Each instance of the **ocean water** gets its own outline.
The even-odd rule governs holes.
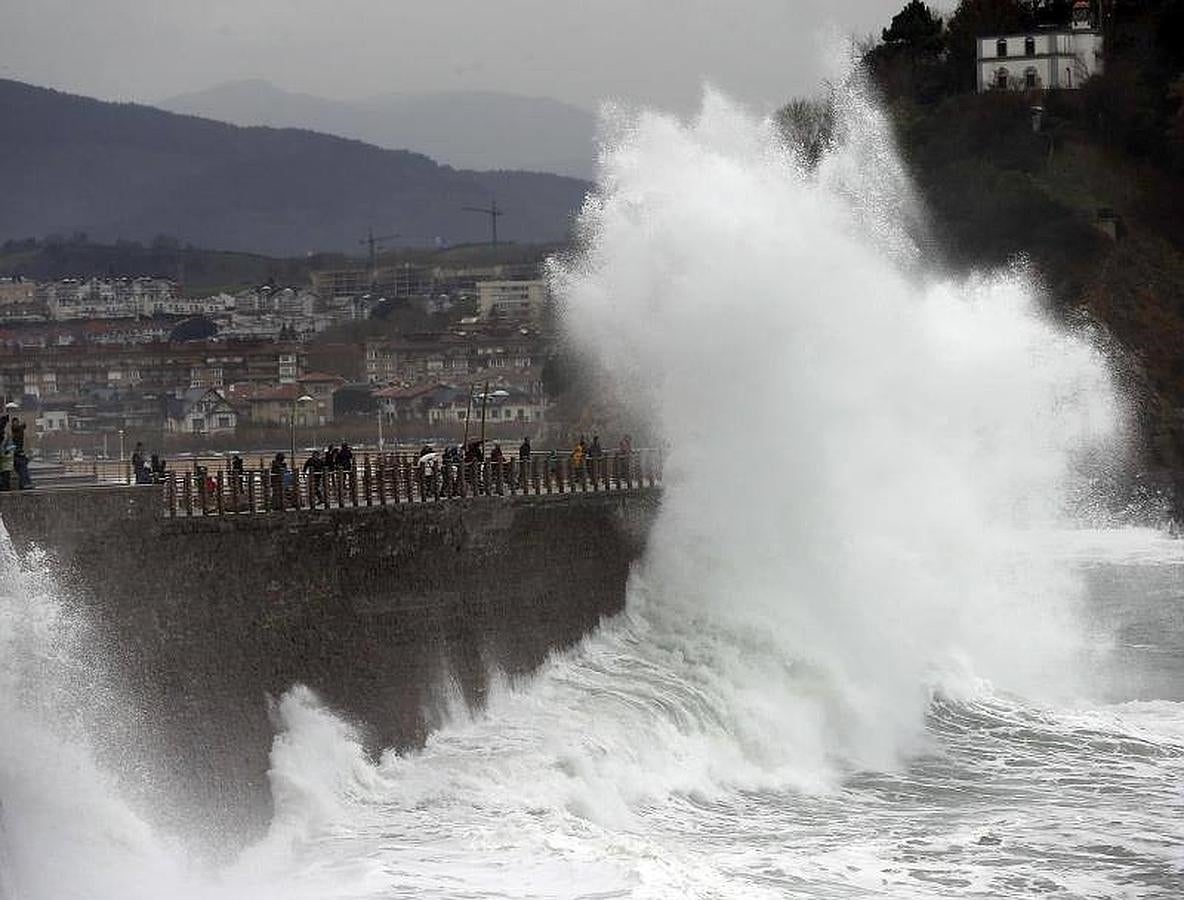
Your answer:
[[[1184,544],[1154,528],[1155,508],[1119,516],[1101,488],[1130,463],[1124,401],[1095,332],[1050,321],[1026,269],[952,277],[918,248],[915,225],[923,220],[881,114],[853,79],[837,87],[835,140],[814,166],[770,127],[712,93],[695,121],[618,110],[609,118],[599,186],[581,216],[582,248],[551,270],[568,334],[623,403],[649,419],[669,450],[662,508],[645,556],[631,576],[626,611],[525,679],[498,682],[480,715],[457,709],[421,751],[368,758],[352,728],[298,684],[281,699],[269,778],[276,811],[267,833],[227,863],[208,863],[195,850],[199,836],[163,832],[111,747],[136,738],[85,613],[62,594],[41,554],[20,558],[0,539],[0,896],[7,900],[183,898],[725,898],[1178,897],[1184,895]]]

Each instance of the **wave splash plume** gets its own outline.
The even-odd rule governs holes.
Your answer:
[[[1065,564],[1019,552],[1035,531],[1065,525],[1064,498],[1079,487],[1078,459],[1116,453],[1121,444],[1121,410],[1105,360],[1085,334],[1068,334],[1048,320],[1022,271],[954,280],[924,257],[906,230],[916,207],[883,116],[852,82],[835,94],[836,138],[813,167],[786,145],[772,122],[754,120],[717,94],[708,94],[698,119],[688,125],[652,112],[619,122],[619,142],[603,154],[601,187],[582,215],[583,255],[554,267],[567,330],[617,384],[619,396],[652,417],[669,450],[663,508],[640,579],[648,619],[686,642],[688,679],[704,678],[720,696],[719,713],[753,765],[805,784],[830,782],[841,770],[894,767],[921,740],[930,690],[962,688],[979,678],[1032,697],[1075,688],[1078,586]]]

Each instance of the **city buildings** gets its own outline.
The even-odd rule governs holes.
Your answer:
[[[547,294],[536,265],[457,268],[432,268],[407,264],[381,271],[410,321],[433,323],[437,330],[415,332],[393,331],[381,321],[367,322],[376,309],[389,316],[390,304],[353,270],[316,273],[310,286],[267,285],[190,297],[173,280],[143,277],[82,277],[36,282],[17,277],[0,278],[0,392],[59,446],[70,436],[132,434],[203,438],[257,429],[331,426],[339,420],[335,394],[349,386],[348,414],[372,427],[376,421],[415,428],[461,427],[471,415],[470,398],[489,389],[483,403],[487,424],[511,422],[536,428],[544,421],[547,403],[541,387],[541,367],[551,350],[542,332]],[[309,371],[309,354],[315,355],[317,371]]]

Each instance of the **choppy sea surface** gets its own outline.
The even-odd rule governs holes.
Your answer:
[[[369,766],[353,756],[337,774],[339,807],[289,857],[282,876],[304,896],[445,897],[1072,897],[1176,897],[1184,895],[1184,546],[1147,530],[1068,534],[1066,548],[1088,585],[1088,616],[1095,645],[1093,687],[1103,699],[1050,706],[995,692],[984,683],[957,699],[934,694],[925,721],[924,746],[894,772],[849,771],[830,784],[777,784],[777,774],[728,773],[728,759],[697,756],[722,752],[708,734],[651,745],[657,720],[677,731],[679,719],[694,720],[704,699],[647,644],[646,627],[626,615],[527,682],[502,692],[486,715],[443,729],[423,752]],[[305,697],[290,696],[291,723],[310,741],[343,739]]]

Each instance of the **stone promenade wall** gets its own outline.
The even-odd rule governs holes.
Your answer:
[[[449,683],[472,706],[479,707],[492,669],[513,675],[529,672],[552,651],[573,644],[607,616],[622,610],[628,568],[641,551],[659,499],[654,491],[519,498],[479,498],[441,503],[253,516],[164,519],[158,487],[134,487],[0,495],[0,514],[19,551],[33,542],[51,551],[63,590],[91,608],[139,722],[125,769],[137,767],[171,796],[185,792],[178,808],[216,822],[263,821],[267,756],[274,732],[268,702],[298,682],[313,688],[330,706],[363,728],[371,748],[414,746],[439,720]]]

